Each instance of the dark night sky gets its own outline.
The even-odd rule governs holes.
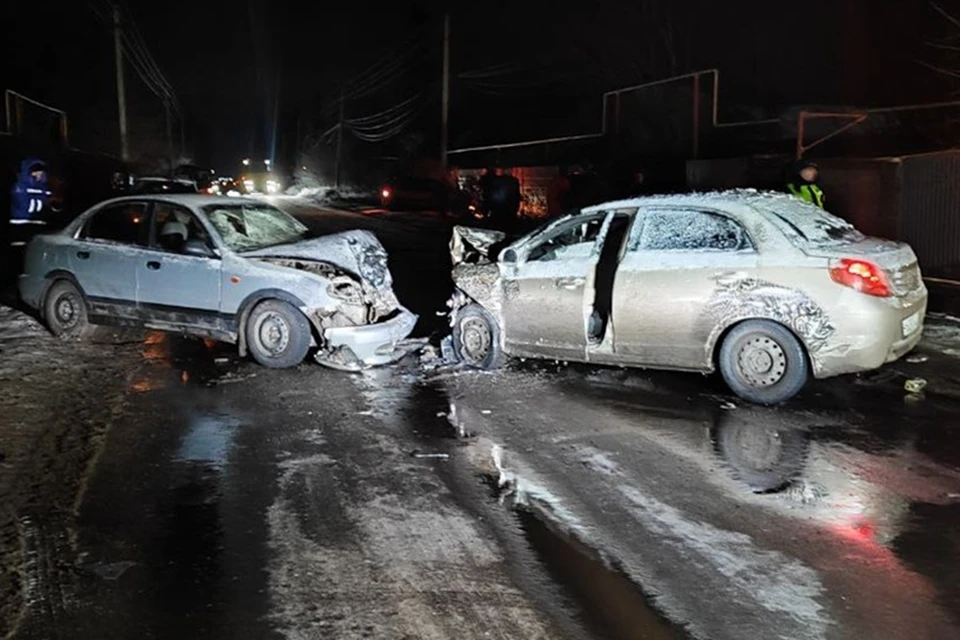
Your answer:
[[[547,1],[494,2],[452,4],[454,72],[504,63],[519,65],[517,73],[479,87],[458,81],[454,83],[452,137],[455,142],[493,142],[521,131],[569,134],[594,126],[581,105],[603,90],[701,67],[719,66],[724,76],[724,105],[778,108],[798,103],[892,104],[944,98],[950,85],[914,61],[937,57],[922,41],[949,32],[925,3],[888,0],[813,0],[787,4],[756,0],[720,3],[703,0],[597,0],[566,11]],[[362,114],[386,107],[418,88],[431,97],[420,124],[435,132],[435,94],[438,90],[442,1],[382,2],[355,0],[341,4],[259,0],[129,1],[128,5],[156,60],[176,89],[186,114],[188,144],[198,161],[228,166],[244,155],[264,156],[268,151],[273,100],[280,95],[280,138],[290,140],[298,117],[324,125],[322,108],[336,98],[340,84],[413,36],[424,42],[422,57],[403,79],[349,107]],[[82,0],[70,3],[13,3],[2,24],[3,84],[69,111],[76,145],[116,152],[117,140],[111,35]],[[131,71],[128,76],[131,117],[143,131],[162,132],[162,108]],[[673,63],[656,42],[665,25],[675,29],[679,61]],[[666,7],[662,20],[648,11],[657,5]],[[507,113],[514,127],[497,127]],[[946,7],[960,9],[960,0],[947,0]]]

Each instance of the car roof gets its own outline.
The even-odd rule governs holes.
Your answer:
[[[156,201],[173,203],[188,207],[198,208],[202,206],[213,205],[225,205],[236,206],[246,202],[255,202],[261,205],[274,206],[262,201],[245,198],[207,195],[194,193],[186,194],[143,194],[118,197],[100,204],[119,203],[130,201],[140,202],[145,201]]]
[[[795,209],[800,206],[812,213],[819,212],[819,209],[792,196],[784,193],[751,189],[735,189],[722,191],[642,196],[628,199],[612,201],[583,208],[583,212],[588,213],[620,208],[660,206],[696,206],[735,210],[746,207],[768,211],[772,209]]]

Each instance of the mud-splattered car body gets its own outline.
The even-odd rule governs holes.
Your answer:
[[[356,230],[307,240],[304,225],[269,205],[253,200],[186,195],[149,195],[120,198],[99,204],[83,214],[60,233],[37,237],[28,249],[20,290],[24,302],[44,313],[47,294],[60,279],[71,282],[82,295],[89,321],[94,324],[130,325],[207,337],[238,344],[242,354],[248,349],[247,320],[252,310],[267,299],[290,304],[309,321],[311,343],[319,362],[347,370],[388,363],[403,355],[396,345],[411,333],[417,317],[401,306],[394,294],[385,250],[372,233]],[[267,235],[245,244],[226,237],[246,210],[273,217]],[[184,246],[175,252],[159,241],[161,215],[184,233]]]
[[[457,314],[471,302],[479,304],[497,321],[499,345],[506,355],[709,372],[717,367],[717,350],[724,336],[737,324],[754,319],[781,324],[802,342],[813,376],[820,378],[877,368],[904,355],[920,341],[927,296],[915,255],[908,245],[863,236],[847,223],[786,195],[745,190],[721,193],[638,198],[595,206],[559,219],[503,248],[503,234],[457,227],[451,244],[457,290],[451,302],[453,327],[457,327]],[[841,284],[843,266],[849,264],[855,278],[863,268],[888,286],[888,295],[867,295],[859,284]]]

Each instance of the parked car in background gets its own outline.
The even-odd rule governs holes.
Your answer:
[[[381,205],[385,208],[391,210],[432,211],[450,213],[457,215],[468,215],[477,208],[468,194],[441,181],[428,178],[400,178],[382,186],[379,194]]]
[[[154,177],[142,177],[134,180],[133,184],[128,193],[133,194],[194,194],[198,193],[197,184],[190,180],[178,178]]]
[[[914,253],[906,244],[866,237],[848,223],[790,196],[748,190],[709,194],[635,198],[590,207],[555,220],[499,250],[502,233],[457,227],[452,245],[456,291],[451,301],[454,350],[463,360],[483,368],[497,368],[507,356],[536,357],[606,364],[710,372],[718,368],[729,387],[744,399],[761,404],[779,404],[801,391],[810,376],[821,378],[875,369],[910,352],[921,338],[928,295]]]
[[[86,335],[94,324],[128,325],[208,337],[237,345],[266,367],[290,367],[299,364],[314,347],[317,361],[336,368],[353,370],[390,362],[403,355],[397,344],[411,333],[417,317],[400,305],[394,294],[385,251],[373,233],[356,230],[308,240],[306,227],[284,212],[260,201],[202,195],[148,195],[113,199],[91,208],[59,233],[37,237],[27,246],[25,270],[18,283],[23,301],[38,311],[54,335],[73,337]]]

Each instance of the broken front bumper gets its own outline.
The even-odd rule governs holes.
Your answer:
[[[349,327],[327,328],[323,335],[327,348],[318,353],[316,358],[319,363],[336,368],[355,371],[366,367],[390,364],[402,358],[408,352],[397,344],[409,336],[417,322],[418,316],[401,307],[392,318],[376,324]]]

